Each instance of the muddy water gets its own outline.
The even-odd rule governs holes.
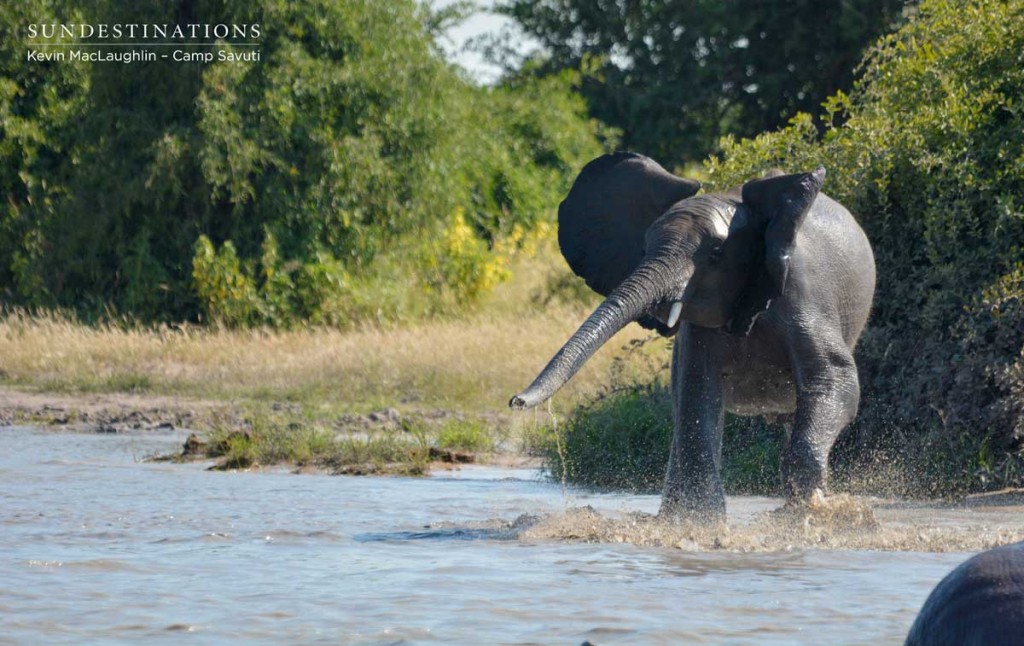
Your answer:
[[[760,524],[779,501],[755,498],[729,499],[731,521],[714,540],[698,532],[670,531],[633,512],[656,512],[657,497],[569,493],[529,472],[474,468],[423,479],[331,477],[280,472],[236,473],[208,472],[203,465],[140,464],[139,458],[181,444],[182,435],[80,435],[5,428],[0,463],[0,643],[61,643],[137,641],[243,642],[576,644],[657,643],[871,644],[899,642],[932,585],[965,556],[962,552],[872,551],[868,528],[855,530],[857,549],[813,549],[842,533],[805,517],[790,534]],[[902,537],[873,547],[958,548],[1006,540],[1023,525],[1019,508],[957,509],[875,502],[876,523]],[[775,532],[767,543],[750,537]],[[932,536],[915,544],[912,535]]]

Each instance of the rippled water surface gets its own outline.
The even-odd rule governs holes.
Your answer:
[[[590,505],[605,514],[657,510],[657,497],[571,493],[567,499],[558,485],[540,481],[535,472],[471,468],[423,479],[338,477],[270,472],[210,472],[201,464],[140,463],[141,457],[171,450],[185,439],[180,435],[88,435],[1,428],[4,450],[0,455],[0,641],[22,643],[166,640],[194,642],[561,644],[667,643],[866,644],[899,643],[931,587],[965,555],[900,552],[790,550],[745,554],[523,539],[480,521],[565,510],[566,506]],[[730,498],[730,515],[741,518],[773,507],[778,501]]]

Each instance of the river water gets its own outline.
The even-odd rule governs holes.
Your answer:
[[[658,497],[565,492],[532,471],[470,468],[419,479],[295,475],[284,471],[213,472],[203,464],[142,463],[143,456],[172,451],[184,441],[183,434],[73,434],[0,427],[5,450],[0,455],[0,643],[113,643],[127,641],[401,644],[436,643],[497,644],[679,644],[875,644],[900,642],[931,587],[966,554],[789,548],[750,552],[690,550],[619,543],[587,543],[532,536],[490,519],[514,520],[523,513],[564,515],[567,507],[589,506],[610,519],[635,511],[656,512]],[[920,506],[887,513],[936,517],[939,525],[969,528],[976,511],[923,510]],[[755,498],[730,498],[730,515],[739,524],[780,502]],[[1019,509],[983,518],[986,527],[1015,522]]]

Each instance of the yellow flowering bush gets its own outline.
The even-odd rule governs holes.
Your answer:
[[[249,272],[244,271],[233,244],[227,240],[218,252],[208,236],[202,235],[196,242],[193,260],[193,284],[204,311],[211,322],[231,326],[237,326],[252,323],[258,310],[259,299]]]
[[[508,267],[509,256],[499,253],[497,248],[492,250],[484,239],[479,237],[466,221],[462,208],[455,211],[448,226],[443,231],[438,242],[426,245],[423,261],[425,284],[436,294],[450,297],[460,303],[474,300],[511,276]]]

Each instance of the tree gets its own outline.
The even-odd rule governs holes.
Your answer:
[[[25,61],[25,43],[13,38],[0,43],[0,229],[0,285],[6,288],[5,301],[20,305],[68,307],[88,316],[112,310],[146,320],[189,319],[216,314],[235,323],[286,324],[299,320],[341,324],[354,315],[393,319],[398,311],[426,314],[374,290],[387,282],[458,290],[441,277],[419,278],[427,269],[420,261],[442,249],[455,230],[463,234],[461,276],[491,267],[496,241],[547,220],[578,167],[601,150],[596,136],[599,126],[586,117],[583,102],[570,92],[571,72],[492,89],[474,87],[443,59],[432,36],[449,15],[431,15],[415,0],[317,0],[298,4],[281,0],[229,3],[218,0],[34,0],[0,7],[0,31],[15,33],[29,22],[261,24],[260,61],[179,62],[169,58],[131,64],[66,61],[45,66]],[[374,282],[381,272],[391,272],[391,281]]]
[[[537,71],[542,73],[583,66],[592,70],[581,87],[593,116],[623,131],[624,145],[670,164],[701,160],[716,149],[721,135],[751,136],[783,125],[799,111],[817,113],[822,102],[838,90],[848,90],[865,47],[891,28],[901,15],[902,0],[605,0],[505,0],[498,7],[542,43],[546,51]]]

